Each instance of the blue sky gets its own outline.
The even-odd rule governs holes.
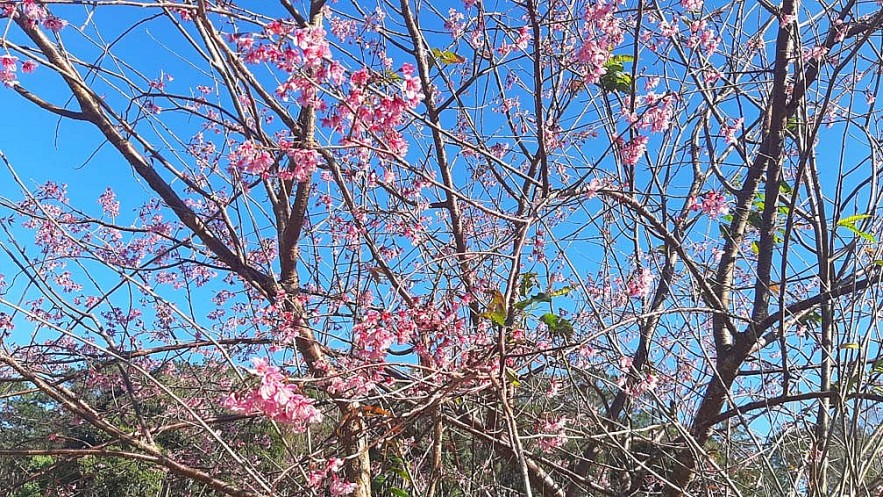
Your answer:
[[[96,199],[108,187],[113,187],[122,203],[122,220],[133,216],[133,212],[149,195],[114,149],[102,144],[101,136],[91,126],[68,120],[61,121],[47,113],[39,110],[9,89],[0,89],[0,107],[5,115],[0,146],[27,186],[32,187],[49,180],[71,185],[68,191],[73,205],[97,215],[101,211]],[[204,83],[191,72],[187,60],[169,55],[172,50],[186,50],[179,46],[152,49],[147,53],[139,43],[124,41],[114,48],[119,55],[134,58],[146,79],[158,78],[162,71],[175,77],[175,85],[183,88]],[[96,18],[107,31],[103,33],[106,40],[130,26],[132,20],[143,15],[139,10],[109,9],[107,13],[97,12],[96,16],[107,15],[106,19]],[[50,71],[40,67],[35,74],[20,77],[25,85],[61,105],[64,97],[55,95],[56,86],[44,79]],[[584,245],[575,244],[573,259],[585,263],[590,276],[597,271],[600,254]],[[819,150],[833,162],[841,155],[841,142],[826,137],[839,129],[823,130],[826,144]],[[0,169],[0,196],[12,199],[21,199],[20,193],[10,180],[8,171]],[[140,36],[162,38],[164,27],[159,21],[137,28]],[[863,148],[850,144],[850,153],[842,153],[849,161],[864,152]],[[825,159],[822,167],[830,171],[827,180],[834,180],[838,174]],[[6,259],[0,258],[0,273],[15,273],[15,267],[4,267]],[[708,227],[708,232],[714,235],[718,222],[702,220]],[[85,15],[78,6],[77,14],[69,18],[74,23]],[[205,300],[196,302],[196,316],[208,311],[199,307]],[[94,48],[86,50],[96,57],[98,53]],[[774,348],[769,348],[764,354],[775,354]],[[65,36],[80,49],[82,45]],[[576,217],[578,222],[584,222],[586,218]],[[671,325],[681,325],[673,319]],[[30,236],[21,231],[23,238]]]

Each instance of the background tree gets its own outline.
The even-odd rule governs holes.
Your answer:
[[[848,0],[831,3],[585,1],[424,3],[400,2],[60,1],[0,2],[4,123],[14,125],[15,116],[52,116],[60,152],[54,164],[33,164],[34,143],[50,135],[51,125],[4,134],[3,273],[0,363],[6,424],[25,411],[59,422],[60,439],[19,421],[0,453],[44,488],[75,466],[75,477],[114,485],[111,475],[131,472],[153,489],[247,495],[842,495],[878,491],[879,427],[880,182],[878,113],[882,12],[876,2]],[[73,167],[81,175],[59,181]]]

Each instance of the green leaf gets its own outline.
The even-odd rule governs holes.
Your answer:
[[[530,290],[532,290],[536,285],[537,277],[537,273],[533,272],[530,272],[521,274],[521,279],[519,287],[519,294],[522,296],[526,296]]]
[[[496,290],[489,292],[492,296],[492,299],[487,310],[480,315],[480,317],[486,318],[500,326],[504,326],[506,321],[506,311],[504,297],[500,291]]]
[[[395,85],[402,81],[402,77],[395,71],[391,70],[385,70],[376,80],[379,85],[386,87],[391,85]]]
[[[809,314],[808,314],[799,320],[800,323],[807,326],[817,325],[821,323],[822,319],[822,315],[817,311],[815,311]]]
[[[389,471],[406,481],[412,481],[409,474],[405,467],[406,466],[404,462],[400,457],[394,455],[389,457],[388,459],[392,464]]]
[[[553,297],[565,295],[572,291],[572,287],[568,286],[551,292],[541,292],[521,301],[520,301],[515,304],[515,308],[522,310],[536,303],[546,303],[551,302]]]
[[[571,322],[565,318],[563,318],[553,313],[546,313],[541,316],[540,319],[544,324],[546,324],[552,334],[566,337],[568,338],[572,336],[573,332],[573,326]]]
[[[405,490],[397,487],[393,487],[389,489],[390,494],[394,496],[395,497],[409,497],[410,494]]]
[[[793,192],[793,188],[787,183],[783,181],[783,182],[780,183],[779,188],[780,192],[786,194],[792,194]]]
[[[862,231],[856,226],[856,222],[873,217],[869,214],[858,214],[841,219],[837,222],[837,226],[845,228],[869,242],[876,243],[876,239],[872,234]]]
[[[453,52],[449,50],[442,50],[438,48],[433,48],[432,53],[436,58],[436,59],[444,64],[458,64],[466,62],[466,58]]]
[[[504,326],[506,319],[506,315],[500,312],[486,311],[479,316],[486,318],[490,320],[495,324],[500,326]]]
[[[544,292],[541,292],[527,299],[520,301],[515,304],[516,309],[523,310],[532,305],[536,303],[551,302],[552,300],[550,295]]]
[[[505,367],[505,374],[506,378],[512,386],[517,388],[521,386],[518,373],[513,369],[509,367]]]
[[[625,72],[624,64],[634,62],[634,57],[626,54],[612,55],[603,65],[607,72],[599,78],[599,86],[607,91],[618,91],[626,93],[631,91],[632,83],[632,79],[631,74]]]
[[[762,226],[762,218],[760,212],[756,211],[751,211],[748,216],[748,223],[755,229],[760,230]],[[762,210],[763,208],[762,201],[759,209]]]
[[[605,63],[605,68],[609,64],[619,64],[620,66],[625,63],[635,62],[634,56],[627,54],[618,54],[614,55]]]
[[[866,219],[873,217],[872,215],[868,214],[860,214],[842,218],[836,225],[841,226],[853,225],[858,221]]]
[[[847,229],[869,242],[876,243],[876,238],[872,235],[866,232],[861,231],[853,226],[843,226]]]
[[[550,297],[554,297],[566,295],[570,293],[573,289],[573,287],[569,286],[556,290],[555,290],[549,293]]]
[[[860,349],[860,345],[857,343],[851,342],[853,343],[848,343],[842,344],[839,346],[840,350],[859,349]]]
[[[632,78],[630,74],[623,72],[622,66],[616,65],[611,68],[608,68],[608,72],[601,76],[599,82],[599,86],[607,91],[617,91],[627,93],[631,90],[632,82]]]

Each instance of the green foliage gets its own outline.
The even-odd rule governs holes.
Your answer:
[[[525,318],[534,306],[545,303],[552,304],[553,298],[569,294],[574,289],[568,286],[555,290],[538,292],[529,297],[516,302],[513,307],[521,318]],[[489,292],[491,300],[486,311],[482,313],[481,317],[487,319],[500,326],[505,326],[508,316],[503,294],[497,290]],[[569,338],[573,335],[573,324],[567,319],[553,312],[546,312],[539,316],[539,321],[545,324],[552,335]],[[519,285],[519,295],[525,297],[536,285],[537,274],[529,272],[522,274]],[[512,380],[514,384],[517,380]]]
[[[81,487],[84,489],[79,493],[84,497],[102,497],[116,495],[124,495],[128,497],[154,497],[162,489],[164,476],[162,472],[143,463],[121,458],[85,457],[78,460]]]
[[[871,234],[861,230],[855,225],[859,221],[873,217],[869,214],[860,214],[847,217],[842,219],[837,222],[837,227],[845,228],[867,241],[872,243],[876,243],[876,238]]]
[[[573,334],[573,324],[568,320],[552,313],[545,313],[539,318],[543,323],[547,325],[551,333],[558,336],[571,337]]]
[[[600,77],[599,86],[605,90],[610,92],[617,91],[624,93],[630,92],[632,87],[632,78],[631,74],[625,71],[624,64],[634,62],[634,56],[621,54],[612,56],[604,65],[606,73]]]
[[[481,317],[489,319],[495,324],[501,326],[505,326],[507,317],[506,306],[503,295],[500,291],[497,290],[490,292],[492,299],[486,311],[480,315]]]
[[[453,52],[449,50],[444,50],[437,48],[433,48],[432,51],[433,56],[440,62],[445,65],[454,64],[458,64],[466,62],[466,58]]]
[[[145,497],[187,495],[206,497],[221,497],[218,493],[193,480],[176,475],[149,463],[132,459],[94,455],[72,456],[39,456],[0,457],[0,481],[4,482],[0,494],[4,497],[42,497],[48,495],[75,495],[79,497]],[[103,445],[110,450],[137,451],[130,447],[117,445],[98,429],[76,418],[41,393],[30,393],[0,399],[0,448],[65,449],[80,449]],[[276,429],[268,420],[246,419],[213,426],[242,456],[259,462],[257,468],[265,474],[274,474],[291,462],[290,453],[302,453],[308,449],[302,435]],[[207,432],[188,423],[183,429],[164,430],[154,435],[153,440],[166,454],[227,478],[235,478],[240,468],[217,451],[207,451],[205,447],[216,447],[206,440]],[[88,401],[110,423],[124,430],[133,430],[138,423],[129,395],[114,388],[88,388],[79,383],[73,382],[65,386]],[[172,400],[157,394],[139,399],[141,412],[150,426],[159,426],[172,422],[166,409]],[[209,364],[181,364],[174,369],[182,377],[200,379],[219,377],[217,371]],[[28,390],[31,385],[8,383],[0,386],[0,394]],[[208,403],[212,410],[202,413],[207,417],[227,415],[218,404]],[[183,385],[172,392],[183,398],[193,397],[193,391]],[[333,428],[316,426],[316,436],[327,436]],[[156,377],[170,385],[176,384],[168,376],[157,372]],[[285,486],[295,493],[298,485]],[[280,496],[295,495],[281,491]]]

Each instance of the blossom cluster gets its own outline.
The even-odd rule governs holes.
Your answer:
[[[729,206],[727,201],[722,193],[713,190],[705,193],[697,199],[694,200],[690,210],[696,211],[700,211],[712,218],[716,218],[729,213]]]
[[[372,310],[366,313],[362,320],[353,327],[353,339],[359,356],[365,359],[373,361],[383,361],[393,343],[403,344],[410,340],[419,331],[432,326],[425,322],[425,311],[418,309],[412,310],[401,310],[397,312],[385,311],[380,312]]]
[[[532,39],[531,31],[529,26],[524,26],[518,30],[518,36],[513,44],[511,44],[504,42],[497,48],[497,53],[502,56],[505,56],[514,51],[524,51],[528,48],[528,44]]]
[[[331,457],[327,462],[324,468],[310,471],[307,480],[310,486],[314,489],[320,489],[330,475],[331,481],[329,488],[330,495],[337,497],[351,494],[357,487],[355,483],[349,482],[341,478],[338,474],[343,467],[344,462],[342,459]]]
[[[615,3],[597,2],[586,7],[583,16],[584,23],[581,29],[583,40],[574,53],[573,61],[583,74],[584,84],[596,84],[607,71],[606,64],[610,59],[614,50],[624,39],[624,30],[622,24],[615,16]]]
[[[564,416],[554,419],[548,419],[544,420],[539,430],[543,434],[539,439],[537,443],[543,451],[547,452],[555,448],[562,446],[568,440],[564,428],[570,420]]]
[[[14,329],[14,324],[10,315],[4,312],[0,312],[0,339],[6,336]]]
[[[617,384],[629,397],[638,397],[646,393],[654,391],[659,385],[659,376],[652,372],[640,375],[634,380],[631,379],[631,372],[633,365],[633,361],[631,357],[625,356],[621,356],[619,362],[620,376]]]
[[[360,145],[367,141],[379,144],[381,149],[393,155],[403,156],[409,147],[397,128],[403,123],[406,112],[416,107],[424,98],[422,85],[413,65],[404,63],[398,72],[389,71],[381,76],[365,67],[349,74],[339,62],[333,59],[325,30],[318,27],[298,28],[286,21],[274,21],[265,28],[263,33],[236,35],[230,37],[245,62],[250,64],[269,63],[289,75],[277,88],[275,93],[280,100],[286,101],[293,97],[299,105],[308,106],[327,113],[321,118],[322,125],[345,136],[342,145]],[[240,147],[247,147],[230,160],[239,169],[249,173],[264,174],[268,168],[269,157],[246,141]],[[296,152],[293,169],[285,174],[299,181],[305,181],[313,170],[317,159],[311,151]],[[330,109],[319,93],[320,88],[339,88],[344,94],[342,102]],[[398,90],[386,94],[377,90],[385,87]]]
[[[700,20],[692,21],[689,25],[691,36],[687,39],[686,46],[691,49],[696,50],[704,54],[707,59],[716,53],[721,43],[721,39],[712,28],[708,26],[708,21],[704,19]]]
[[[438,369],[454,370],[462,367],[461,361],[468,361],[461,352],[475,336],[465,336],[465,327],[457,305],[441,308],[429,303],[416,302],[412,307],[398,310],[370,310],[352,327],[353,355],[336,358],[335,365],[338,371],[350,371],[350,374],[335,375],[328,379],[327,389],[332,394],[358,397],[367,394],[380,383],[389,381],[389,377],[383,373],[390,349],[395,344],[412,344],[415,352],[422,360],[425,365]],[[361,305],[366,305],[367,299],[360,299]]]
[[[18,57],[6,54],[8,55],[0,55],[0,83],[10,88],[18,82],[17,75],[18,65]],[[31,73],[36,69],[37,65],[35,62],[29,60],[21,63],[21,69],[23,73]]]
[[[23,0],[20,4],[20,13],[27,19],[29,24],[33,26],[41,25],[45,28],[57,33],[66,27],[68,22],[56,16],[50,14],[44,6],[35,0]],[[16,10],[16,3],[12,2],[0,2],[0,18],[7,17],[13,17],[20,14]]]
[[[642,376],[639,380],[626,385],[620,385],[625,391],[627,395],[634,398],[656,390],[659,385],[659,377],[655,374],[649,373]]]
[[[272,155],[260,144],[252,140],[245,140],[229,154],[229,159],[231,167],[244,173],[255,174],[263,174],[267,172],[273,164],[274,160]]]
[[[383,150],[392,155],[402,157],[408,151],[408,144],[398,129],[403,122],[407,112],[413,109],[423,100],[424,96],[419,78],[414,74],[415,68],[410,64],[403,64],[400,71],[402,76],[396,76],[401,91],[390,94],[379,94],[370,87],[374,84],[382,82],[382,78],[374,74],[366,67],[351,73],[349,90],[343,101],[326,117],[322,119],[322,124],[334,130],[348,135],[341,143],[345,145],[359,145],[367,141],[376,142]],[[350,130],[344,129],[348,123]]]
[[[638,298],[646,296],[649,292],[655,279],[654,274],[649,269],[643,268],[639,270],[631,277],[626,286],[626,291],[629,297]]]
[[[647,108],[640,121],[640,128],[647,128],[656,133],[663,132],[669,129],[675,112],[678,99],[677,94],[671,93],[660,95],[653,93],[649,93],[643,97],[643,103]]]
[[[621,146],[620,151],[622,163],[625,165],[633,166],[637,164],[641,157],[646,151],[649,140],[649,137],[644,135],[636,135],[633,139],[626,143],[623,143],[622,139],[618,140]]]
[[[737,118],[732,125],[726,124],[722,125],[722,133],[727,144],[737,144],[737,139],[736,134],[740,131],[742,126],[744,122],[744,118]]]
[[[235,412],[260,413],[273,420],[291,424],[295,431],[304,431],[309,424],[320,422],[323,418],[322,414],[313,404],[313,400],[301,394],[295,386],[286,383],[286,379],[279,368],[269,364],[266,359],[258,358],[253,358],[252,362],[254,366],[253,373],[260,377],[261,383],[259,387],[242,396],[238,396],[234,393],[225,399],[223,403],[224,407]]]

